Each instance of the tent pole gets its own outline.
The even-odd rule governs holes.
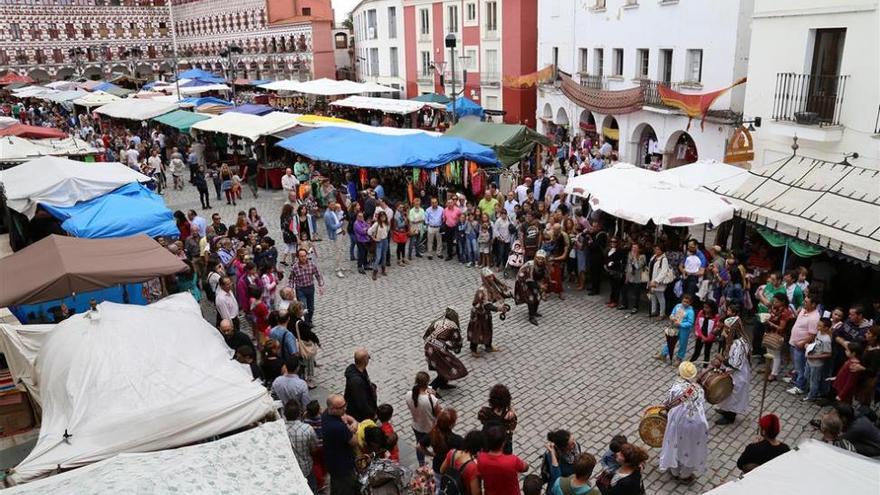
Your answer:
[[[705,247],[706,240],[707,228],[705,223],[702,224],[703,229],[702,234],[702,243]]]
[[[786,240],[784,251],[784,255],[783,260],[781,273],[785,273],[786,268],[789,249],[789,242],[790,241]]]

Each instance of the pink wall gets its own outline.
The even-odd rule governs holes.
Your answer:
[[[323,78],[336,79],[335,53],[332,38],[332,22],[328,20],[314,20],[312,24],[313,69],[315,79]]]
[[[436,63],[437,67],[441,67],[442,62],[446,60],[447,49],[445,47],[445,36],[443,19],[444,13],[442,3],[437,2],[432,5],[432,32],[433,48],[431,57],[432,61]],[[435,92],[439,94],[445,94],[444,88],[440,84],[440,78],[435,75]],[[448,66],[445,70],[449,70]]]
[[[406,66],[406,72],[404,76],[406,80],[406,93],[411,98],[419,95],[417,80],[418,71],[420,70],[416,44],[417,35],[415,19],[415,8],[412,6],[405,6],[403,10],[404,30],[404,42]]]
[[[503,58],[502,63],[502,76],[520,76],[537,71],[537,0],[505,0],[501,18],[503,32],[502,47]],[[507,113],[504,118],[505,123],[521,123],[533,128],[535,127],[536,98],[536,88],[522,90],[504,87],[503,92],[504,109]]]
[[[307,8],[311,9],[311,17],[322,19],[333,19],[333,12],[331,4],[331,0],[266,0],[266,7],[268,20],[269,24],[286,21],[303,17],[302,9]]]

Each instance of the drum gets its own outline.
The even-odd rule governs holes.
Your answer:
[[[715,405],[727,399],[733,393],[733,380],[731,374],[717,369],[705,372],[699,379],[698,382],[704,389],[706,400],[711,404]]]
[[[667,412],[665,407],[661,405],[654,405],[647,407],[639,424],[639,436],[646,444],[652,447],[658,448],[662,446],[667,422]]]

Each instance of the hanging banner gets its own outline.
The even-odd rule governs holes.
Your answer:
[[[740,163],[750,161],[754,159],[754,154],[753,139],[748,129],[744,126],[740,126],[734,130],[729,140],[724,159],[724,163]]]
[[[530,88],[553,80],[555,73],[555,68],[553,65],[549,65],[538,71],[528,74],[520,76],[503,76],[503,86],[507,88],[522,89]]]
[[[744,77],[729,86],[712,92],[697,94],[687,94],[681,93],[663,85],[657,86],[660,97],[663,104],[680,109],[691,119],[695,118],[699,116],[701,119],[701,129],[703,129],[707,112],[716,99],[726,92],[734,87],[745,83],[747,79]],[[687,130],[689,131],[690,121],[689,121]]]

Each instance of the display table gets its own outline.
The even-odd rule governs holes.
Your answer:
[[[272,163],[264,166],[262,165],[258,167],[257,174],[257,184],[265,188],[278,189],[282,188],[281,180],[285,172],[285,166],[273,166]]]

